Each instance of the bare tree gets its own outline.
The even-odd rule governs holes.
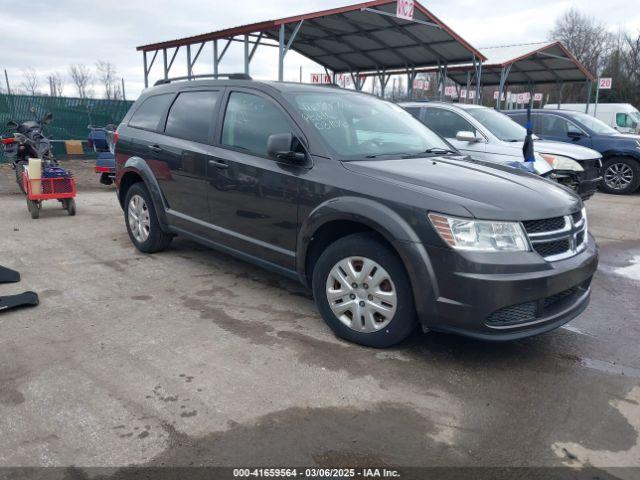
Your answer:
[[[62,75],[58,72],[54,72],[49,78],[51,88],[51,92],[52,96],[58,97],[63,96],[64,87],[64,83]]]
[[[24,92],[30,95],[37,95],[39,88],[39,81],[38,76],[36,70],[32,67],[23,70],[23,82],[21,83],[21,87]]]
[[[122,98],[122,91],[115,66],[110,62],[101,60],[96,63],[97,74],[98,78],[104,89],[104,95],[106,99],[118,100]]]
[[[571,8],[557,19],[554,27],[549,36],[553,40],[560,40],[593,74],[598,75],[605,63],[611,51],[613,36],[607,29],[605,24],[594,18],[580,13],[576,8]]]
[[[92,80],[92,76],[90,70],[83,64],[76,64],[70,66],[69,72],[72,79],[74,83],[79,97],[82,98],[87,98],[89,94]]]

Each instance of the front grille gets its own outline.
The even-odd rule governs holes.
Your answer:
[[[588,290],[590,279],[582,284],[542,299],[537,301],[531,301],[512,306],[506,307],[493,312],[486,320],[486,324],[490,326],[499,327],[517,326],[517,325],[534,321],[549,316],[566,307],[572,302],[576,301],[582,294]]]
[[[552,218],[540,220],[524,221],[523,224],[527,233],[540,233],[561,230],[565,227],[565,217],[555,217],[557,218]]]
[[[583,212],[579,211],[572,214],[572,218],[574,223],[575,224],[579,223],[582,219],[582,213]]]
[[[533,245],[534,250],[542,256],[545,257],[549,257],[562,254],[566,252],[570,249],[570,242],[567,238],[563,240],[559,240],[547,242],[535,243]]]
[[[522,222],[531,243],[533,250],[549,261],[554,261],[563,259],[575,255],[582,249],[585,242],[585,230],[586,224],[583,219],[581,210],[570,215],[539,220],[530,220]]]

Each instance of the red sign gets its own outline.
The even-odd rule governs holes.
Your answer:
[[[611,89],[612,87],[612,78],[600,78],[599,81],[599,88],[602,89]]]
[[[454,97],[456,92],[455,91],[455,87],[453,86],[445,86],[445,95],[447,96]]]
[[[397,9],[396,16],[403,19],[409,20],[413,20],[414,16],[414,0],[397,0]]]
[[[311,83],[318,84],[331,84],[332,82],[331,76],[327,74],[319,73],[312,73],[311,76]]]
[[[534,96],[534,101],[541,102],[543,101],[543,94],[541,93],[535,93]]]

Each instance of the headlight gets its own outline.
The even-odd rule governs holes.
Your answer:
[[[566,170],[580,172],[584,171],[583,167],[577,162],[567,157],[557,155],[545,154],[539,154],[543,159],[548,162],[550,166],[556,170]]]
[[[527,238],[520,223],[514,222],[483,221],[451,217],[431,213],[427,216],[441,237],[447,244],[456,249],[483,252],[529,251]]]

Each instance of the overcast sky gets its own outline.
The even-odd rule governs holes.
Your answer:
[[[0,68],[7,68],[11,84],[18,87],[23,78],[22,69],[32,67],[39,71],[42,91],[48,90],[46,76],[57,70],[68,78],[68,66],[73,63],[84,63],[93,68],[97,59],[111,61],[125,80],[127,97],[134,99],[143,87],[142,58],[135,46],[266,20],[356,3],[358,1],[332,0],[138,0],[91,2],[84,0],[30,0],[26,8],[24,0],[2,0],[2,36],[0,54]],[[492,0],[423,0],[422,4],[475,47],[483,47],[544,41],[557,16],[572,6],[607,23],[613,32],[621,28],[636,32],[640,30],[640,9],[636,0],[518,0],[511,2]],[[263,47],[258,50],[251,65],[251,75],[257,78],[275,79],[277,75],[277,49]],[[297,80],[302,65],[304,81],[309,81],[309,74],[323,71],[303,57],[292,53],[286,59],[286,79]],[[221,71],[232,72],[242,71],[242,47],[238,44],[230,49],[221,66]],[[211,72],[211,53],[200,58],[195,73]],[[184,75],[186,60],[179,55],[171,75]],[[151,75],[152,80],[162,76],[159,58]],[[64,95],[74,95],[72,85],[66,85]],[[95,87],[96,94],[101,95],[100,89]]]

